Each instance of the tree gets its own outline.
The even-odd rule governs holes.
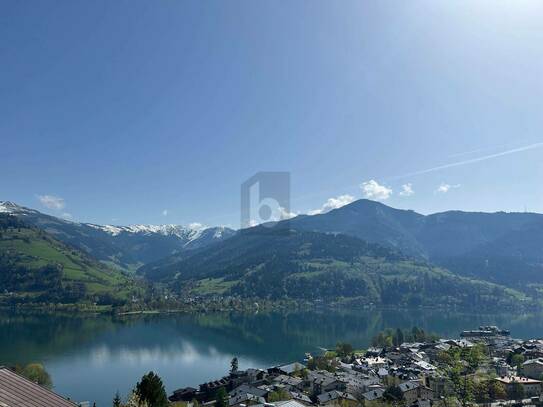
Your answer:
[[[400,328],[396,328],[396,333],[394,337],[394,345],[396,346],[400,346],[404,341],[404,336],[403,332]]]
[[[470,368],[475,370],[479,365],[481,361],[485,358],[486,347],[482,344],[478,344],[468,349],[468,348],[463,349],[463,359],[469,363]]]
[[[480,382],[475,384],[474,387],[474,391],[475,401],[479,403],[488,403],[490,400],[489,390],[489,386],[488,382],[482,381]]]
[[[121,398],[119,392],[120,391],[117,391],[115,396],[113,400],[113,407],[121,407]]]
[[[230,371],[233,372],[237,372],[238,370],[238,359],[239,358],[235,357],[231,360],[230,366],[231,364],[231,368]]]
[[[20,373],[25,377],[31,381],[40,385],[47,388],[52,388],[52,382],[50,376],[46,370],[45,370],[44,366],[38,363],[33,363],[27,365]]]
[[[513,354],[511,357],[511,365],[517,368],[517,371],[519,374],[523,363],[525,360],[524,356],[521,354]]]
[[[437,355],[437,361],[442,364],[449,366],[453,364],[454,360],[452,355],[449,352],[445,351],[440,351]]]
[[[347,343],[338,342],[336,345],[336,355],[342,358],[351,355],[353,352],[353,348],[351,344]]]
[[[473,400],[474,396],[474,383],[472,378],[468,378],[465,372],[461,373],[458,369],[454,369],[450,374],[450,378],[452,382],[454,391],[458,399],[463,407],[465,407]]]
[[[137,383],[135,391],[140,402],[146,402],[149,407],[168,407],[168,402],[166,392],[162,381],[160,377],[152,371],[142,377],[141,381]]]
[[[268,402],[272,403],[275,402],[280,401],[289,400],[292,398],[289,392],[288,392],[284,389],[279,389],[277,390],[269,393],[268,398]]]
[[[228,407],[229,405],[228,399],[228,395],[224,387],[222,387],[217,391],[215,401],[216,399],[215,407]]]
[[[490,382],[489,387],[488,389],[490,398],[494,400],[502,400],[507,398],[507,393],[505,388],[503,384],[499,382],[494,380],[495,381]]]

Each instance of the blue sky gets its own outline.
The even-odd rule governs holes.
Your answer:
[[[1,164],[0,200],[10,200],[51,213],[97,223],[192,223],[239,225],[240,183],[258,171],[290,171],[292,183],[292,211],[305,213],[329,208],[366,196],[400,207],[426,213],[453,209],[495,211],[543,211],[543,43],[543,3],[537,0],[469,1],[244,1],[27,1],[3,1],[0,16],[0,158]]]

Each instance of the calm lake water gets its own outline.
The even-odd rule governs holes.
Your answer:
[[[44,364],[52,377],[55,391],[78,401],[95,401],[98,407],[109,407],[117,389],[124,397],[143,374],[151,370],[158,372],[163,379],[168,393],[179,387],[194,386],[214,378],[219,378],[227,372],[231,358],[237,356],[240,362],[240,368],[261,367],[302,359],[305,352],[319,352],[320,348],[333,347],[337,341],[347,341],[358,347],[365,347],[376,332],[388,327],[409,328],[416,325],[432,332],[456,338],[461,330],[477,327],[482,324],[493,324],[510,329],[515,338],[543,337],[543,315],[523,314],[494,316],[490,315],[472,315],[430,310],[395,311],[372,311],[350,312],[316,312],[251,314],[159,315],[116,318],[108,316],[89,317],[16,314],[0,314],[0,364],[39,362]]]

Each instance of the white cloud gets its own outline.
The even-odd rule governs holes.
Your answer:
[[[355,198],[351,195],[345,194],[346,195],[341,195],[337,197],[330,198],[325,202],[321,208],[309,211],[308,214],[313,215],[325,213],[331,210],[339,208],[353,202]]]
[[[164,216],[167,216],[169,212],[167,209],[165,209],[162,211],[162,215]]]
[[[450,189],[460,188],[460,184],[452,185],[444,183],[441,183],[438,187],[435,192],[444,194],[448,192],[449,192]]]
[[[392,189],[380,184],[376,181],[372,179],[371,181],[363,182],[360,186],[364,194],[365,198],[376,200],[385,200],[389,198],[393,193]]]
[[[38,195],[38,198],[42,205],[50,209],[61,210],[65,207],[65,202],[63,198],[51,195]]]
[[[280,220],[290,219],[295,217],[299,215],[295,213],[287,211],[285,208],[281,207],[279,207],[280,215]]]
[[[62,218],[69,220],[73,219],[73,216],[69,213],[65,212],[61,214]]]
[[[402,189],[399,193],[400,196],[404,196],[405,197],[413,195],[415,193],[413,189],[412,188],[412,184],[410,183],[409,183],[402,185]]]

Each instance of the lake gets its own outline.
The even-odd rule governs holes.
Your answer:
[[[428,331],[449,337],[458,337],[460,330],[478,327],[482,324],[494,324],[511,330],[512,336],[521,338],[540,337],[543,330],[543,316],[528,314],[502,315],[478,315],[417,309],[413,310],[389,311],[367,310],[352,312],[314,312],[231,314],[176,314],[121,317],[103,316],[60,316],[11,313],[0,314],[0,365],[23,364],[31,362],[42,362],[52,377],[55,391],[78,401],[95,401],[98,407],[109,407],[117,389],[125,397],[143,374],[153,369],[162,377],[169,395],[176,388],[196,385],[227,374],[231,358],[238,356],[240,368],[261,367],[302,359],[305,352],[318,352],[322,348],[332,347],[339,341],[348,342],[359,348],[366,347],[375,333],[385,328],[420,326]]]

